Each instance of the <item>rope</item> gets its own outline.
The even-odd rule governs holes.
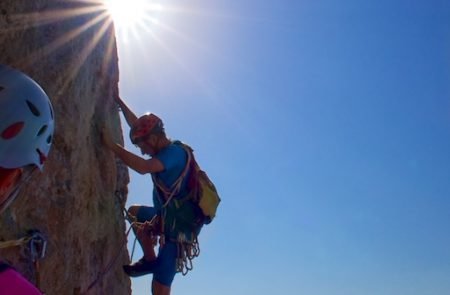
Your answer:
[[[0,249],[10,248],[11,247],[21,246],[27,244],[31,239],[30,235],[29,237],[24,237],[20,239],[16,240],[12,240],[1,242],[0,243]]]
[[[186,238],[185,234],[180,232],[176,240],[177,246],[177,252],[176,267],[177,271],[182,273],[182,275],[186,275],[189,271],[193,270],[193,264],[192,260],[200,255],[200,246],[196,235],[195,234],[192,240]],[[165,199],[165,201],[162,207],[162,220],[166,220],[167,208],[166,208],[175,195],[179,193],[184,179],[188,171],[191,166],[191,162],[194,161],[194,164],[197,165],[193,158],[192,149],[184,144],[181,144],[182,148],[187,152],[187,159],[185,168],[177,179],[168,190],[153,174],[152,176],[153,180],[159,191],[161,191]],[[176,225],[176,218],[172,226],[172,230]]]
[[[132,252],[130,257],[130,261],[133,261],[133,258],[136,245],[137,240],[137,236],[135,236],[135,238],[133,242]]]
[[[183,233],[179,233],[177,239],[176,238],[177,249],[176,268],[177,272],[181,272],[183,276],[193,269],[193,264],[192,260],[200,255],[200,248],[198,239],[195,235],[192,240],[186,238],[186,235]],[[158,235],[156,227],[158,226],[157,221],[158,216],[154,216],[150,221],[140,222],[133,222],[133,226],[143,228],[148,231],[143,234],[148,234],[149,231],[152,235],[156,231]],[[131,261],[134,254],[137,237],[136,237],[133,244],[133,248],[131,256]],[[160,232],[160,243],[164,244],[164,236],[163,232]]]
[[[99,273],[96,279],[90,284],[86,290],[80,294],[88,294],[91,290],[112,268],[117,261],[124,247],[126,246],[128,237],[130,233],[134,226],[141,227],[145,226],[149,226],[151,227],[156,220],[156,215],[152,220],[142,223],[135,221],[131,221],[132,220],[136,220],[136,217],[132,215],[124,209],[125,213],[126,211],[127,220],[130,221],[130,225],[129,229],[127,230],[126,235],[122,244],[120,247],[118,252],[111,261],[104,269],[103,271]],[[134,254],[134,250],[136,241],[135,237],[132,256]]]
[[[30,231],[29,235],[16,240],[11,240],[0,242],[0,249],[3,249],[12,247],[21,246],[30,243],[30,250],[33,262],[45,256],[46,248],[46,243],[47,243],[45,239],[40,232],[36,231]]]
[[[132,215],[126,210],[124,206],[122,206],[122,210],[125,214],[125,219],[129,221],[130,222],[130,226],[126,233],[125,237],[117,253],[111,261],[97,276],[95,280],[93,280],[86,290],[83,292],[80,293],[82,294],[88,294],[91,290],[112,268],[117,261],[123,249],[126,245],[127,243],[128,237],[135,224],[138,224],[136,217]],[[133,247],[133,253],[134,251],[134,245]],[[116,193],[118,193],[117,190]]]
[[[22,169],[22,174],[21,176],[22,180],[21,180],[15,184],[13,189],[5,199],[0,205],[0,214],[8,208],[18,195],[21,188],[21,184],[24,183],[28,182],[35,173],[35,171],[38,169],[34,168],[31,168],[27,169]]]
[[[165,186],[162,182],[158,181],[156,177],[152,174],[152,177],[153,181],[161,192],[163,193],[166,200],[162,207],[163,208],[167,207],[167,206],[174,196],[179,193],[180,189],[181,189],[182,183],[189,169],[191,160],[192,158],[191,152],[183,145],[182,146],[184,150],[185,150],[187,154],[187,158],[186,165],[183,170],[182,172],[175,182],[171,185],[170,189],[165,187]]]
[[[117,261],[121,253],[127,242],[127,238],[134,224],[134,222],[130,224],[130,228],[127,230],[126,235],[118,252],[111,261],[104,269],[104,270],[100,272],[95,280],[90,284],[86,290],[80,294],[88,294],[91,289],[109,272]]]

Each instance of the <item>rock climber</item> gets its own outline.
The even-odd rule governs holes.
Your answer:
[[[189,154],[183,146],[167,137],[162,120],[157,115],[148,113],[138,117],[133,113],[123,100],[116,98],[118,103],[128,124],[131,128],[130,133],[131,142],[139,148],[142,154],[150,156],[150,158],[142,157],[130,152],[120,145],[114,142],[108,129],[103,129],[103,141],[108,148],[130,168],[141,174],[151,174],[154,186],[153,191],[153,206],[133,205],[128,209],[128,213],[136,218],[137,223],[145,225],[136,229],[137,237],[143,249],[144,255],[140,260],[133,264],[124,266],[124,270],[130,277],[135,277],[153,273],[152,291],[153,295],[169,295],[174,277],[179,270],[177,266],[180,250],[179,236],[183,236],[187,240],[195,240],[201,230],[202,221],[196,220],[198,207],[189,202],[182,201],[189,193],[187,186],[188,174],[192,171],[188,169]],[[172,189],[177,182],[177,190],[171,189],[169,193],[165,193],[163,187]],[[154,248],[157,244],[157,237],[159,237],[159,249],[156,256]]]

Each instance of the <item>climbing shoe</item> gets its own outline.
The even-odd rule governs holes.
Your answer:
[[[143,256],[140,260],[130,265],[124,265],[123,268],[126,274],[131,277],[137,277],[145,275],[153,272],[156,261],[148,261],[144,259],[144,257]]]

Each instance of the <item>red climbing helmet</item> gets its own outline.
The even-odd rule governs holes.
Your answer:
[[[19,71],[0,64],[0,167],[9,169],[18,168],[31,164],[34,164],[41,169],[50,149],[54,130],[54,121],[53,110],[49,98],[43,90],[36,82],[26,75]]]
[[[134,122],[133,126],[130,131],[130,139],[133,144],[136,144],[145,140],[152,134],[160,132],[163,130],[163,124],[161,119],[157,116],[151,113],[147,113],[139,118]]]

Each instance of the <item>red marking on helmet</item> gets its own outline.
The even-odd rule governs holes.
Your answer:
[[[45,163],[44,162],[47,160],[47,156],[44,154],[38,149],[35,150],[37,151],[39,155],[40,163],[41,165]]]
[[[7,140],[12,138],[18,135],[23,128],[24,126],[24,122],[15,122],[17,123],[12,124],[2,131],[1,136],[2,138]]]

